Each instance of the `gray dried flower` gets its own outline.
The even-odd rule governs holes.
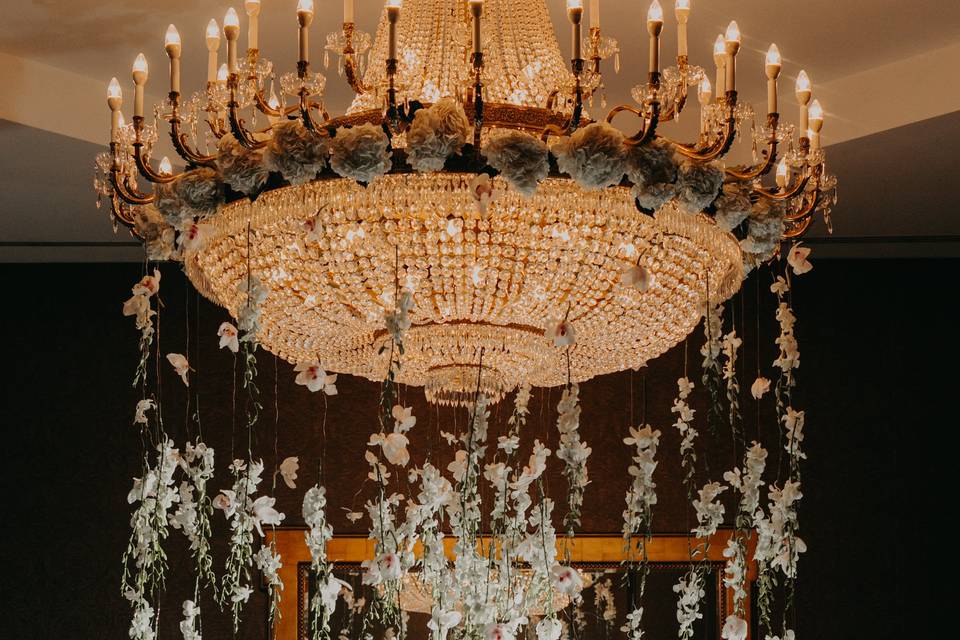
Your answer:
[[[368,184],[375,178],[385,174],[391,167],[391,153],[389,147],[389,139],[380,127],[368,123],[356,127],[339,129],[331,142],[331,166],[338,175]]]
[[[626,175],[633,184],[633,193],[642,208],[654,211],[678,194],[678,162],[671,146],[665,142],[654,140],[648,144],[629,148],[626,160]]]
[[[134,220],[134,232],[144,241],[148,260],[167,260],[175,258],[175,229],[165,221],[163,216],[153,205],[148,205],[137,208]]]
[[[460,151],[466,142],[469,122],[461,104],[452,98],[446,96],[427,108],[418,110],[407,133],[408,161],[415,170],[423,172],[441,170],[447,157]]]
[[[264,153],[264,161],[268,170],[280,173],[287,182],[297,185],[306,183],[314,179],[326,166],[329,153],[328,138],[319,135],[305,128],[299,120],[288,120],[273,126],[272,130],[273,136]]]
[[[172,182],[155,186],[156,199],[154,204],[169,225],[179,228],[199,217],[204,217],[215,213],[223,200],[223,186],[218,172],[212,168],[202,167],[180,174]]]
[[[723,185],[721,194],[715,203],[716,212],[714,218],[718,226],[724,230],[731,231],[743,222],[750,214],[753,206],[750,200],[751,186],[749,182],[731,182]]]
[[[713,164],[706,164],[690,160],[681,163],[678,178],[679,188],[678,202],[691,213],[698,213],[708,206],[718,197],[723,181],[724,172],[721,168]]]
[[[591,124],[558,141],[553,148],[560,170],[566,173],[585,189],[600,189],[619,183],[626,171],[625,161],[626,153],[623,133],[605,122]]]
[[[776,249],[784,231],[784,218],[785,210],[781,203],[762,198],[752,207],[749,217],[747,238],[741,241],[741,247],[746,253],[765,254]]]
[[[226,134],[219,142],[216,164],[224,183],[230,186],[235,192],[251,195],[257,193],[267,180],[269,172],[263,161],[263,149],[252,150],[241,145],[231,134]]]
[[[547,145],[539,139],[524,132],[508,130],[496,134],[491,137],[484,150],[488,164],[499,172],[512,188],[526,196],[532,195],[536,190],[539,182],[549,174],[549,153]]]

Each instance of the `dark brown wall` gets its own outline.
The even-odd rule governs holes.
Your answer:
[[[953,371],[952,313],[938,299],[955,287],[956,261],[822,261],[797,284],[795,303],[802,356],[797,404],[807,410],[807,448],[810,458],[804,468],[803,535],[810,549],[802,565],[800,638],[898,637],[906,622],[918,624],[903,600],[933,587],[921,577],[949,544],[934,546],[934,533],[947,519],[948,507],[937,500],[947,435],[957,423],[935,385]],[[137,435],[130,423],[135,395],[130,383],[136,358],[136,331],[119,308],[142,269],[136,265],[7,265],[2,267],[3,405],[3,636],[31,638],[126,638],[128,609],[119,592],[120,557],[126,544],[130,477],[137,474]],[[338,396],[326,399],[294,385],[291,367],[262,352],[259,378],[266,405],[253,448],[273,468],[275,438],[279,457],[301,456],[300,490],[275,489],[288,524],[298,524],[302,489],[316,480],[315,460],[324,458],[333,524],[338,532],[358,531],[343,519],[341,507],[360,507],[364,494],[352,502],[366,472],[361,450],[376,420],[377,385],[343,376]],[[661,500],[655,518],[658,532],[687,530],[690,517],[679,485],[675,435],[669,410],[684,360],[682,345],[640,371],[614,375],[582,384],[583,435],[593,447],[584,528],[597,533],[619,530],[629,451],[620,441],[629,426],[645,418],[664,432],[656,481]],[[231,437],[233,359],[216,348],[215,330],[225,313],[197,299],[173,265],[164,267],[160,334],[161,352],[185,351],[189,308],[190,356],[206,440],[218,448],[218,488],[228,484],[225,471],[233,438],[239,456],[246,445],[239,430]],[[732,306],[745,342],[741,383],[746,389],[754,378],[759,325],[761,362],[768,376],[776,327],[765,285],[758,324],[755,277]],[[404,399],[416,407],[414,462],[430,450],[435,464],[450,457],[437,432],[463,425],[465,416],[427,408],[418,389],[408,389]],[[173,535],[172,578],[162,604],[164,637],[178,637],[179,603],[188,596],[187,563],[178,535]],[[165,362],[161,367],[165,425],[181,445],[186,438],[184,389]],[[535,392],[525,446],[535,437],[554,441],[557,390]],[[744,398],[746,432],[774,448],[771,408]],[[713,438],[707,462],[715,478],[735,460],[726,433]],[[263,599],[250,606],[241,638],[264,638]],[[228,637],[226,621],[212,614],[205,618],[205,637]],[[698,337],[689,344],[690,375],[699,377]],[[547,481],[554,494],[562,493],[562,479],[554,471]],[[506,419],[506,403],[493,416],[494,434]],[[223,518],[216,518],[215,533],[224,538]]]

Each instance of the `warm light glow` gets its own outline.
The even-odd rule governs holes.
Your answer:
[[[809,120],[812,129],[817,130],[822,126],[824,118],[824,113],[821,105],[817,99],[814,99],[810,105],[809,110]]]
[[[740,31],[736,21],[731,21],[726,29],[725,38],[724,38],[727,43],[735,43],[740,44],[741,38]]]
[[[714,56],[725,56],[725,43],[724,36],[721,34],[717,36],[714,44],[713,51]]]
[[[217,74],[217,82],[227,82],[229,72],[227,64],[221,64]]]
[[[568,11],[573,10],[582,10],[583,6],[582,0],[567,0],[567,7]]]
[[[780,178],[785,179],[788,177],[789,171],[785,158],[782,158],[779,162],[777,166],[776,172],[776,176],[779,182]]]
[[[801,70],[797,77],[796,84],[796,92],[799,98],[802,94],[808,94],[811,90],[811,82],[807,74],[804,70]]]
[[[780,67],[782,63],[781,55],[778,48],[776,44],[771,44],[767,52],[765,64],[768,66],[773,66]]]
[[[712,86],[708,77],[704,74],[699,84],[699,90],[698,95],[700,102],[704,103],[709,101],[712,94]]]
[[[677,0],[675,6],[675,12],[678,14],[685,13],[683,14],[689,13],[691,7],[690,0]]]
[[[208,49],[212,51],[218,49],[220,38],[220,32],[218,24],[215,19],[211,19],[206,28],[206,32],[205,36]]]
[[[148,75],[148,65],[143,53],[139,53],[134,62],[132,67],[133,79],[136,84],[141,84],[146,82]]]
[[[299,14],[314,15],[314,4],[313,0],[299,0],[297,7],[297,13]]]
[[[399,9],[402,5],[402,0],[387,0],[386,5],[387,7]]]
[[[107,94],[108,99],[122,99],[122,91],[119,83],[116,77],[113,77],[108,85],[108,89]]]
[[[232,6],[227,11],[224,18],[224,31],[229,38],[230,34],[228,30],[239,30],[239,17],[236,11]]]
[[[663,10],[658,0],[653,0],[648,10],[647,19],[647,23],[663,23]]]
[[[280,110],[280,102],[275,92],[272,91],[268,100],[268,106],[275,110]]]
[[[172,175],[173,172],[171,163],[168,157],[164,156],[159,163],[159,167],[158,172],[162,175]]]
[[[170,24],[165,35],[165,46],[169,52],[172,46],[179,48],[181,45],[181,39],[179,33],[174,24]]]

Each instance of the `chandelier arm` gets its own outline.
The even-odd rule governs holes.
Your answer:
[[[679,94],[675,100],[671,103],[670,107],[662,112],[659,119],[661,123],[669,122],[675,120],[685,107],[688,94],[687,84],[688,64],[688,57],[685,55],[678,55],[677,60],[677,64],[680,76]]]
[[[117,165],[111,168],[110,177],[115,193],[124,201],[129,204],[136,205],[143,205],[153,203],[156,197],[154,193],[147,194],[127,185],[121,174],[120,167]]]
[[[802,220],[811,217],[816,210],[820,200],[820,194],[819,187],[806,197],[802,208],[796,212],[786,215],[784,219],[792,222]]]
[[[301,119],[305,128],[314,133],[322,135],[326,133],[325,123],[330,121],[329,115],[323,107],[318,103],[311,103],[308,99],[306,89],[301,89],[299,105],[297,107],[299,110]],[[311,108],[317,108],[324,121],[318,121],[311,115]]]
[[[168,121],[170,125],[170,136],[172,144],[179,156],[191,166],[200,166],[215,167],[215,154],[205,155],[194,150],[190,145],[187,139],[187,134],[181,130],[182,120],[179,113],[180,103],[180,94],[172,91],[169,96],[172,108]],[[214,126],[213,118],[207,119],[208,124],[216,136],[217,132]],[[219,134],[218,138],[223,136]]]
[[[762,152],[764,156],[764,160],[758,164],[752,167],[747,166],[727,168],[725,170],[726,175],[730,176],[739,180],[752,180],[767,174],[776,163],[778,143],[777,138],[777,129],[779,117],[779,113],[769,113],[767,125],[770,129],[771,133],[767,143],[767,149]]]
[[[807,230],[812,223],[813,217],[808,215],[807,217],[797,222],[795,227],[787,231],[783,235],[783,239],[791,239],[801,237]]]
[[[355,28],[355,22],[345,22],[342,26],[344,38],[344,48],[342,53],[344,65],[344,74],[348,84],[356,94],[364,94],[369,92],[369,88],[363,83],[356,58],[353,43]]]
[[[115,189],[110,196],[111,208],[111,212],[114,218],[126,227],[130,228],[132,233],[139,238],[134,229],[135,221],[130,215],[129,209],[124,208],[122,199]]]
[[[736,137],[736,131],[734,111],[736,103],[736,91],[727,91],[725,101],[728,113],[724,121],[722,134],[716,142],[706,148],[695,145],[682,143],[663,137],[661,138],[673,146],[675,151],[688,158],[699,161],[705,162],[714,160],[723,156],[729,151]]]
[[[790,187],[783,190],[771,190],[760,187],[754,188],[753,192],[759,196],[769,200],[778,201],[787,200],[792,198],[805,189],[811,177],[809,173],[807,173]]]
[[[228,82],[230,93],[230,98],[228,104],[228,118],[231,132],[240,144],[247,149],[256,150],[264,147],[268,143],[265,141],[259,141],[254,138],[250,131],[245,128],[242,120],[239,116],[239,104],[236,98],[236,93],[238,82],[238,77],[235,73],[230,75]]]

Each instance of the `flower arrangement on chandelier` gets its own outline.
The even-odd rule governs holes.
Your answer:
[[[390,142],[387,136],[381,128],[369,123],[354,127],[338,129],[336,135],[331,141],[330,166],[340,176],[354,180],[362,184],[368,184],[378,177],[388,172],[392,166]]]
[[[219,141],[216,165],[223,182],[236,192],[250,196],[258,193],[266,182],[269,175],[268,167],[264,160],[264,151],[260,149],[250,149],[241,144],[232,134],[226,134]]]
[[[772,255],[779,243],[784,227],[784,220],[785,210],[780,203],[766,201],[758,201],[752,208],[749,216],[747,228],[747,236],[741,242],[741,249],[748,254],[759,254],[763,260]]]
[[[723,182],[724,174],[723,169],[714,163],[703,163],[687,160],[679,164],[678,182],[679,190],[677,198],[678,204],[689,212],[697,213],[708,207],[719,195]]]
[[[705,340],[700,352],[703,357],[702,364],[702,375],[701,380],[707,390],[709,398],[707,425],[713,435],[717,434],[718,426],[723,420],[723,411],[721,389],[724,385],[723,371],[720,361],[720,356],[722,349],[722,323],[723,305],[712,305],[708,303],[704,310],[703,323]]]
[[[163,261],[173,259],[176,251],[176,230],[166,221],[164,217],[154,205],[142,206],[137,212],[134,221],[134,233],[143,240],[147,259],[153,261]]]
[[[549,149],[542,140],[524,132],[511,130],[505,130],[492,135],[483,150],[489,166],[498,171],[512,188],[525,196],[530,196],[535,192],[540,182],[550,174]]]
[[[588,125],[561,139],[555,143],[552,149],[556,157],[559,169],[568,175],[585,189],[602,189],[619,183],[626,172],[624,136],[619,130],[604,122],[596,122]]]
[[[292,120],[275,124],[272,128],[272,136],[264,152],[263,161],[269,171],[278,173],[289,183],[295,185],[304,184],[314,179],[328,165],[329,145],[329,138],[308,130],[300,121]]]
[[[750,216],[753,210],[753,205],[750,200],[751,184],[737,181],[723,184],[720,196],[714,202],[715,213],[714,218],[718,226],[728,231],[733,231]]]
[[[448,157],[459,153],[467,140],[470,124],[462,105],[456,100],[450,97],[444,97],[425,108],[418,109],[406,134],[406,139],[408,152],[407,161],[417,171],[423,172],[436,171],[442,169]]]
[[[219,207],[224,201],[223,179],[221,173],[211,167],[200,167],[177,175],[170,183],[157,183],[154,188],[156,196],[155,205],[169,225],[180,230],[197,218],[202,218],[216,213]]]
[[[640,207],[648,211],[654,211],[678,195],[679,163],[675,153],[669,144],[656,140],[646,145],[637,145],[629,148],[626,155],[626,176],[633,185],[633,193]]]

